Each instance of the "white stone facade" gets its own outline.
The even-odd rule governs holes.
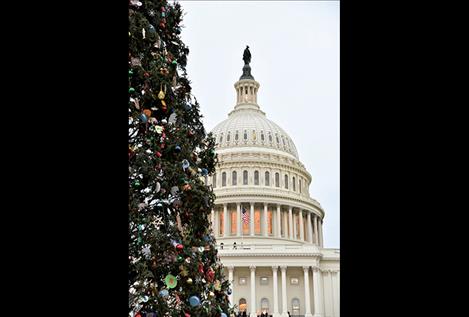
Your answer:
[[[257,93],[260,85],[254,80],[244,79],[236,82],[237,103],[229,118],[216,126],[212,131],[217,142],[216,150],[219,158],[219,164],[214,175],[206,178],[206,182],[212,185],[217,198],[210,218],[217,240],[220,257],[226,268],[226,274],[232,282],[231,303],[244,310],[254,317],[265,310],[274,317],[288,317],[288,311],[292,316],[321,317],[340,317],[340,254],[338,249],[323,249],[322,225],[325,213],[320,204],[309,195],[311,176],[300,161],[294,143],[284,130],[268,119],[257,104]]]

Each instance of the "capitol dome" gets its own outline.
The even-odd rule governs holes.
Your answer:
[[[250,317],[256,317],[263,311],[274,317],[288,317],[291,310],[293,316],[318,317],[326,316],[339,317],[338,289],[339,277],[339,250],[324,248],[322,231],[324,211],[318,201],[310,197],[309,188],[312,178],[300,160],[294,142],[284,130],[267,118],[257,103],[258,83],[251,74],[250,55],[247,55],[240,80],[235,83],[236,103],[226,119],[214,127],[212,132],[216,142],[215,149],[219,161],[213,174],[205,177],[206,184],[211,185],[216,197],[210,220],[217,243],[217,249],[232,288],[229,298],[231,305],[236,305],[239,311],[248,312]],[[327,283],[327,291],[321,286]]]
[[[298,160],[298,154],[295,145],[292,140],[285,131],[276,124],[267,118],[264,112],[260,110],[258,105],[251,103],[240,103],[236,105],[234,110],[229,113],[229,118],[221,122],[212,130],[217,144],[217,149],[239,147],[258,147],[268,149],[273,149],[288,153]],[[254,84],[244,80],[240,85],[245,84],[245,85]]]

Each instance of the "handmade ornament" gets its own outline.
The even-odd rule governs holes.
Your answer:
[[[134,66],[141,66],[141,60],[137,57],[132,57],[131,60],[131,65]]]
[[[168,123],[172,124],[176,123],[177,117],[176,113],[172,113],[169,117],[168,119]]]
[[[188,160],[186,159],[185,158],[182,162],[182,167],[184,171],[190,166],[190,164]]]
[[[192,296],[189,298],[189,302],[192,307],[195,307],[199,305],[200,303],[200,299],[196,296]]]
[[[177,281],[176,277],[170,274],[168,274],[165,278],[165,283],[168,288],[175,288],[177,285]]]
[[[148,122],[147,121],[147,117],[143,112],[141,115],[140,113],[139,119],[144,123]]]
[[[170,294],[169,293],[167,289],[164,289],[160,291],[159,294],[161,297],[166,297]]]
[[[150,117],[152,112],[150,112],[152,111],[148,109],[144,109],[143,112],[147,117]]]

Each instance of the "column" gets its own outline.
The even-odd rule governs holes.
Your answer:
[[[227,237],[229,234],[229,230],[228,223],[229,225],[228,216],[227,204],[223,204],[223,211],[224,215],[223,219],[224,223],[223,222],[224,230],[224,237]]]
[[[293,239],[297,240],[297,234],[298,230],[297,225],[297,214],[293,214]]]
[[[286,212],[283,212],[283,224],[284,238],[288,238],[289,234],[288,236],[288,216]]]
[[[323,247],[323,239],[322,224],[322,220],[320,219],[318,220],[319,238],[319,243],[320,247]]]
[[[215,208],[214,211],[215,218],[214,229],[215,233],[215,237],[218,237],[219,235],[219,213],[217,208]]]
[[[237,236],[241,236],[241,230],[242,226],[241,215],[240,203],[237,203]]]
[[[318,266],[314,266],[313,269],[313,280],[314,310],[314,316],[312,317],[322,317],[322,307],[320,299],[320,274],[321,274],[320,270]]]
[[[293,221],[292,208],[293,207],[289,206],[289,238],[292,239],[293,239]]]
[[[279,239],[281,236],[281,211],[279,203],[277,206],[277,213],[276,215],[277,223],[276,235]]]
[[[263,224],[264,228],[264,232],[263,232],[265,237],[269,236],[268,235],[268,204],[266,203],[264,203],[264,219]]]
[[[254,233],[254,203],[251,202],[250,205],[250,235],[252,236],[256,235]]]
[[[273,278],[273,306],[274,304],[273,313],[273,317],[280,317],[279,309],[278,304],[278,277],[277,279],[278,266],[272,266]]]
[[[248,307],[250,307],[250,317],[257,317],[256,308],[256,296],[255,289],[256,279],[255,272],[256,266],[252,265],[250,267],[250,273],[251,293],[251,299],[249,304]]]
[[[312,222],[311,224],[311,212],[309,211],[307,211],[307,228],[308,242],[313,244]]]
[[[304,273],[305,301],[305,317],[312,317],[311,310],[310,296],[309,279],[309,266],[303,266]]]
[[[232,307],[234,303],[233,302],[233,296],[234,284],[233,279],[234,267],[235,266],[231,265],[229,266],[228,267],[229,274],[228,279],[230,284],[231,294],[230,293],[229,298],[230,306]]]
[[[318,230],[317,215],[314,214],[314,243],[319,246]]]
[[[299,209],[299,218],[300,234],[300,240],[304,241],[305,240],[304,231],[304,223],[302,211],[303,210]]]
[[[288,317],[288,312],[287,299],[287,295],[286,286],[287,288],[286,274],[287,266],[281,266],[282,286],[282,317]]]

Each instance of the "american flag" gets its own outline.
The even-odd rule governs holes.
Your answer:
[[[249,214],[245,208],[243,206],[242,211],[242,220],[244,224],[249,224],[249,220],[250,218]]]

